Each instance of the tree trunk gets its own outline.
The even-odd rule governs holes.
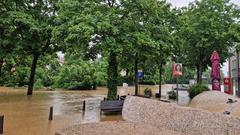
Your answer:
[[[34,53],[33,57],[31,69],[31,71],[30,75],[28,88],[27,95],[32,95],[33,88],[34,84],[35,73],[37,65],[37,60],[38,62],[39,55],[35,54]]]
[[[116,100],[117,96],[117,84],[118,72],[118,68],[117,57],[116,53],[112,52],[111,51],[109,56],[108,63],[108,73],[107,71],[108,75],[107,85],[108,89],[108,95],[107,99],[110,100]]]
[[[126,75],[127,83],[129,84],[131,80],[129,77],[129,68],[127,68],[126,71]]]
[[[2,72],[3,62],[3,58],[0,58],[0,78],[2,76]]]
[[[161,86],[162,82],[162,62],[159,67],[159,98],[161,98],[161,88],[162,84]]]
[[[134,80],[135,88],[135,95],[138,95],[138,53],[135,54],[135,59],[134,70],[135,76]]]
[[[197,66],[197,82],[198,84],[202,84],[202,65],[200,64],[198,65]]]
[[[129,69],[127,67],[126,72],[126,77],[130,76],[129,75]]]

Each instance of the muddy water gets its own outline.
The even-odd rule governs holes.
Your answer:
[[[101,121],[118,120],[122,120],[121,115],[104,115],[100,116],[100,110],[99,108],[100,102],[106,94],[108,90],[101,88],[95,91],[34,91],[33,95],[32,97],[26,96],[26,89],[18,89],[6,88],[0,87],[0,114],[4,115],[4,135],[53,135],[56,130],[69,126],[76,124],[83,123],[97,122]],[[49,109],[52,105],[54,109],[54,121],[48,121]],[[86,110],[83,114],[82,107],[82,102],[86,99]]]

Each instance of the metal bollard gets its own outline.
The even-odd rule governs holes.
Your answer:
[[[83,111],[85,111],[86,103],[85,99],[83,102]]]
[[[51,105],[49,115],[49,120],[53,120],[53,107]]]
[[[0,115],[0,134],[3,134],[3,130],[4,120],[4,115]]]

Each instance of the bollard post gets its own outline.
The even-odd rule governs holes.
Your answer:
[[[120,96],[118,94],[117,96],[117,100],[120,100]]]
[[[4,115],[0,115],[0,134],[3,134],[3,130],[4,120]]]
[[[83,102],[83,111],[85,111],[86,103],[85,99]]]
[[[51,105],[49,115],[49,120],[53,120],[53,107]]]

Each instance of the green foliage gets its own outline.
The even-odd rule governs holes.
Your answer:
[[[160,73],[163,73],[163,82],[168,83],[176,83],[176,78],[172,77],[171,65],[168,64],[172,55],[174,60],[184,63],[183,76],[178,79],[179,83],[188,83],[188,80],[193,78],[194,74],[193,67],[197,68],[198,76],[210,65],[210,55],[213,50],[217,50],[221,57],[223,63],[228,55],[228,50],[235,43],[240,41],[239,31],[240,27],[239,22],[239,12],[238,7],[229,3],[229,0],[203,0],[194,2],[187,8],[176,10],[170,8],[166,1],[148,0],[121,0],[117,1],[95,0],[40,0],[32,1],[28,0],[18,1],[14,0],[12,1],[2,0],[0,6],[0,84],[6,86],[24,86],[33,83],[35,73],[35,88],[54,86],[70,89],[93,89],[97,86],[107,86],[109,90],[108,95],[108,99],[112,100],[116,99],[117,89],[117,85],[126,82],[133,84],[135,74],[134,69],[143,69],[144,72],[143,83],[149,83],[156,84],[161,78]],[[57,50],[61,50],[65,55],[65,64],[61,67],[55,55]],[[118,77],[120,70],[128,71],[127,77]],[[31,69],[27,68],[31,66],[32,58],[36,60]],[[38,68],[34,69],[38,61]],[[32,73],[31,78],[29,83],[30,72]],[[96,58],[100,55],[101,59]]]
[[[72,0],[70,1],[63,1],[59,3],[60,8],[58,16],[56,20],[58,25],[53,32],[54,38],[58,43],[63,45],[67,50],[69,46],[76,48],[81,48],[87,52],[92,52],[89,50],[94,50],[94,53],[98,52],[102,55],[108,57],[108,65],[107,72],[108,78],[107,85],[109,89],[108,95],[108,99],[115,99],[116,97],[118,73],[118,63],[124,61],[126,63],[121,65],[124,69],[132,67],[132,63],[137,59],[144,62],[142,64],[150,58],[150,55],[155,56],[156,52],[156,45],[162,40],[162,51],[167,53],[169,42],[164,36],[168,37],[171,33],[168,30],[169,23],[165,23],[169,17],[170,7],[164,2],[154,0],[140,1],[129,0],[129,1],[98,1],[84,1]],[[159,34],[153,38],[158,32]],[[136,56],[137,52],[139,55]]]
[[[29,83],[30,68],[28,67],[31,65],[30,60],[31,58],[28,56],[24,56],[18,57],[17,55],[15,56],[16,57],[12,56],[5,57],[4,63],[2,67],[2,72],[0,80],[0,85],[3,86],[22,87],[26,87]],[[36,79],[35,83],[39,83],[36,85],[41,85],[41,87],[47,87],[53,85],[53,78],[58,72],[60,66],[56,57],[56,55],[47,55],[45,56],[40,58],[39,61],[38,67],[36,71]],[[47,66],[52,67],[48,69]],[[37,80],[42,80],[40,81]]]
[[[152,95],[152,90],[149,88],[145,88],[144,91],[144,95],[147,97],[151,97]]]
[[[38,90],[38,89],[42,89],[44,87],[43,84],[42,80],[41,79],[37,79],[37,81],[35,83],[34,88]]]
[[[4,59],[4,64],[3,64],[1,69],[2,69],[1,75],[0,80],[1,78],[0,85],[5,86],[9,86],[14,87],[16,86],[21,87],[27,85],[28,81],[28,75],[29,68],[25,67],[30,63],[26,62],[29,60],[28,57],[20,57],[12,55],[6,55]]]
[[[54,23],[55,9],[56,0],[39,0],[33,1],[29,0],[15,1],[8,1],[4,0],[0,2],[0,13],[1,11],[0,20],[0,33],[1,31],[0,39],[0,50],[6,52],[1,54],[0,58],[2,60],[7,58],[4,54],[7,53],[11,53],[7,55],[32,56],[31,74],[29,74],[29,82],[28,95],[31,95],[32,93],[34,82],[36,68],[37,66],[38,58],[46,53],[53,53],[57,49],[57,45],[51,42],[52,35],[52,31]],[[22,75],[19,75],[21,80]],[[0,67],[2,68],[2,64]]]
[[[210,58],[213,51],[216,50],[219,54],[221,58],[221,64],[225,61],[229,55],[229,48],[232,47],[235,43],[240,41],[238,34],[239,28],[235,27],[237,26],[239,27],[239,19],[239,7],[231,4],[229,0],[203,0],[199,1],[195,1],[194,3],[190,4],[188,8],[183,8],[179,13],[178,24],[175,34],[175,43],[177,48],[176,53],[178,56],[183,58],[182,61],[191,67],[195,67],[197,70],[198,82],[201,83],[201,79],[202,73],[206,70],[208,66],[211,66]]]
[[[27,86],[29,81],[29,75],[30,71],[29,67],[21,66],[22,67],[17,67],[15,73],[16,71],[16,75],[12,78],[16,81],[15,82],[14,81],[15,85],[20,87]]]
[[[82,61],[78,61],[80,62],[78,66],[78,64],[64,65],[63,66],[60,70],[59,74],[56,79],[56,86],[62,88],[71,89],[75,90],[76,89],[93,89],[93,88],[96,83],[96,81],[94,75],[94,70],[89,63]]]
[[[97,86],[106,86],[106,61],[103,59],[97,59],[94,61],[87,61],[82,59],[82,56],[78,56],[80,55],[66,53],[65,58],[65,63],[64,65],[60,67],[59,72],[54,78],[55,84],[54,82],[55,87],[69,89],[79,90],[88,89],[88,90],[92,89],[96,89]]]
[[[168,98],[174,100],[178,99],[177,98],[177,93],[173,90],[171,91],[170,91],[166,94],[168,94]]]
[[[205,91],[209,91],[209,88],[205,85],[199,84],[195,84],[197,85],[190,86],[189,91],[188,89],[189,95],[189,97],[192,99],[199,94]]]

